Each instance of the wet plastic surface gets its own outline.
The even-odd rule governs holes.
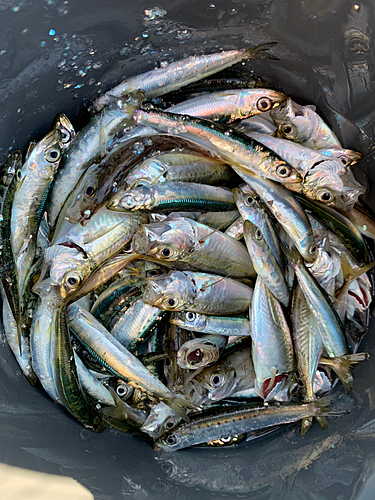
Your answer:
[[[101,89],[107,90],[126,75],[132,75],[189,55],[243,47],[260,42],[278,41],[274,52],[281,60],[247,62],[242,68],[268,78],[275,86],[301,103],[314,103],[344,145],[363,152],[365,156],[359,176],[367,169],[370,191],[365,197],[368,207],[373,210],[375,111],[375,54],[371,28],[374,24],[374,2],[303,0],[194,1],[179,0],[150,4],[143,1],[115,0],[104,2],[84,0],[0,0],[0,158],[14,147],[25,152],[29,140],[41,138],[48,130],[56,113],[64,111],[78,129],[89,119],[87,108]],[[375,453],[372,441],[360,441],[351,437],[352,430],[375,417],[375,357],[356,368],[354,374],[353,406],[351,414],[331,421],[327,432],[315,425],[302,440],[297,427],[290,427],[257,441],[247,443],[236,449],[193,449],[166,455],[154,452],[147,443],[108,429],[98,435],[86,430],[38,388],[31,387],[23,377],[7,345],[0,345],[0,461],[29,469],[71,476],[87,487],[97,499],[204,499],[214,497],[303,500],[365,500],[374,498],[375,476]],[[373,319],[360,350],[375,352]]]

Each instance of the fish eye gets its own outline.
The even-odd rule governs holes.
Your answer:
[[[261,230],[258,228],[257,228],[254,235],[257,240],[262,240],[263,238],[263,236]]]
[[[264,112],[264,111],[268,111],[272,106],[272,100],[266,97],[263,97],[258,100],[257,105],[258,110]]]
[[[344,165],[348,165],[349,161],[348,157],[344,156],[340,156],[339,159]]]
[[[172,308],[177,306],[177,303],[175,299],[171,298],[167,301],[169,307],[173,307]]]
[[[118,396],[122,398],[128,394],[128,388],[127,386],[123,384],[119,384],[116,389],[116,392]]]
[[[283,134],[288,135],[292,133],[293,132],[293,128],[289,125],[283,125],[285,126],[281,127],[281,131]]]
[[[166,429],[170,429],[174,426],[174,422],[173,419],[170,419],[165,422],[165,427]]]
[[[252,196],[249,196],[244,199],[244,204],[247,206],[252,206],[254,204],[255,200]]]
[[[148,271],[147,275],[150,276],[156,276],[158,275],[158,271],[154,269],[155,270],[152,270]]]
[[[298,387],[298,384],[293,384],[290,389],[290,393],[291,395],[295,395],[297,393],[299,385]]]
[[[173,434],[169,435],[166,439],[165,442],[170,445],[173,445],[177,443],[177,438],[175,434]]]
[[[79,285],[80,281],[80,278],[78,274],[77,273],[73,273],[67,277],[66,281],[67,285],[71,288],[74,288]]]
[[[61,135],[61,139],[64,144],[67,144],[65,143],[69,142],[70,138],[71,137],[69,132],[65,129],[61,129],[60,131]]]
[[[196,316],[196,314],[192,312],[187,312],[186,315],[186,320],[190,322],[195,320]]]
[[[213,374],[210,379],[210,382],[213,387],[218,387],[222,385],[224,381],[224,379],[222,375],[220,374]]]
[[[284,164],[285,165],[281,165],[277,168],[276,172],[279,177],[284,178],[288,177],[290,175],[290,171],[289,167]]]
[[[44,155],[46,160],[51,163],[53,163],[59,160],[61,154],[59,149],[55,148],[51,148],[47,150],[46,150]]]
[[[21,180],[22,176],[22,171],[19,169],[18,169],[16,174],[16,178],[17,180]]]
[[[319,193],[318,198],[318,200],[324,202],[322,203],[327,203],[332,201],[333,199],[333,195],[331,192],[327,191],[322,191],[324,192]]]
[[[315,253],[317,249],[315,245],[312,245],[309,250],[310,255],[311,254],[314,254]]]
[[[170,249],[166,247],[167,248],[163,248],[161,253],[163,253],[161,254],[165,257],[167,257],[171,256],[171,252],[172,253]]]
[[[85,196],[89,198],[93,196],[95,192],[95,187],[91,185],[90,185],[86,188],[85,195]]]
[[[125,94],[121,96],[122,101],[125,102],[129,102],[131,99],[131,95],[129,94]]]

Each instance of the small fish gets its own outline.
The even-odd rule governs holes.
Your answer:
[[[294,357],[293,346],[290,331],[281,306],[258,275],[256,282],[251,310],[251,333],[253,344],[252,354],[256,379],[256,388],[259,395],[266,400],[274,398],[290,398],[289,394],[283,395],[283,393],[293,382],[291,375],[294,368]]]
[[[270,114],[278,128],[279,132],[286,138],[302,144],[307,147],[314,149],[343,149],[336,136],[322,119],[315,111],[315,106],[302,106],[295,103],[289,97],[287,100],[272,110]]]
[[[187,115],[181,115],[165,112],[138,110],[136,114],[137,123],[152,127],[160,131],[184,137],[211,151],[223,161],[233,166],[239,166],[249,171],[279,182],[299,185],[302,179],[298,172],[288,165],[269,149],[259,143],[227,126],[200,118],[194,118]]]
[[[266,52],[276,44],[273,42],[270,43],[260,44],[249,48],[229,51],[200,56],[192,56],[180,61],[169,64],[166,68],[155,69],[125,80],[102,96],[97,99],[93,107],[95,111],[99,111],[105,106],[109,104],[113,98],[122,96],[137,89],[141,89],[144,93],[147,99],[165,94],[202,79],[231,66],[244,60],[262,58],[273,58]]]
[[[168,109],[170,112],[183,115],[184,114],[196,117],[206,118],[215,121],[225,121],[228,123],[254,115],[268,111],[285,100],[286,96],[279,92],[269,89],[235,89],[218,92],[214,92],[207,95],[201,95],[182,102]]]
[[[139,430],[146,433],[154,439],[160,438],[165,432],[170,430],[174,428],[177,424],[181,422],[181,418],[168,406],[165,403],[161,402],[156,405],[152,407],[149,415]]]
[[[220,277],[216,275],[186,271],[182,272],[178,271],[172,271],[167,275],[149,279],[142,299],[148,304],[153,305],[162,309],[172,311],[190,311],[213,315],[222,314],[236,314],[247,310],[252,300],[253,291],[250,287],[232,279]]]
[[[250,258],[242,244],[218,231],[185,217],[174,217],[173,219],[167,218],[164,222],[141,225],[133,237],[132,244],[134,251],[160,260],[161,265],[164,261],[173,262],[177,266],[182,262],[200,271],[235,277],[245,277],[254,276],[254,268]]]
[[[177,313],[173,319],[170,319],[170,322],[182,328],[201,333],[206,333],[224,335],[229,337],[234,336],[249,336],[251,333],[250,321],[245,317],[239,317],[209,316],[202,314],[189,311],[185,312]]]
[[[265,239],[261,230],[249,220],[244,220],[244,238],[257,276],[261,278],[263,282],[279,302],[280,301],[286,308],[289,303],[289,291],[284,276],[283,272],[276,260]]]
[[[177,362],[179,366],[186,369],[197,370],[215,363],[219,359],[220,353],[227,344],[228,338],[224,336],[216,334],[206,334],[201,337],[190,340],[184,343],[180,348],[177,354]]]
[[[195,183],[179,182],[165,182],[157,185],[149,186],[142,186],[129,191],[119,191],[113,195],[107,204],[107,208],[111,210],[122,211],[160,212],[183,211],[232,211],[235,207],[231,191],[225,188],[217,187]]]
[[[243,179],[259,196],[263,202],[284,229],[290,238],[291,238],[301,254],[307,262],[314,262],[316,255],[316,247],[313,232],[309,221],[307,215],[291,194],[281,185],[270,180],[255,175],[237,167],[233,168]]]
[[[322,399],[315,402],[300,404],[283,404],[263,406],[251,404],[241,405],[236,405],[232,408],[214,408],[203,411],[200,415],[192,416],[190,424],[182,424],[164,435],[153,444],[155,449],[168,452],[174,451],[199,444],[233,435],[265,428],[280,424],[296,422],[306,417],[315,416],[338,416],[348,412],[348,408],[330,408],[330,400]]]

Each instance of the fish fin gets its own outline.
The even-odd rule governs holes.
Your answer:
[[[345,254],[343,252],[341,255],[341,266],[344,278],[344,283],[340,289],[336,291],[335,297],[339,300],[341,296],[348,288],[350,284],[361,276],[369,271],[375,266],[375,262],[372,262],[357,269],[353,270]]]
[[[313,417],[306,417],[302,419],[301,432],[301,436],[303,437],[312,425]]]
[[[183,396],[177,395],[173,395],[173,397],[165,401],[164,402],[177,414],[186,422],[189,423],[190,419],[186,413],[185,409],[192,409],[196,411],[200,411],[200,408],[193,404],[187,401]]]
[[[268,43],[264,43],[256,45],[248,49],[244,52],[244,59],[264,59],[281,60],[277,56],[267,53],[268,50],[276,46],[278,42],[270,42]]]
[[[314,404],[317,410],[315,417],[319,417],[320,421],[317,419],[319,423],[322,422],[324,426],[324,418],[322,421],[322,417],[337,416],[341,416],[350,413],[349,398],[345,397],[343,402],[342,397],[338,397],[333,394],[315,400],[313,404]]]
[[[352,366],[363,361],[370,358],[370,354],[366,353],[358,353],[354,354],[344,355],[339,357],[333,358],[321,358],[318,364],[326,365],[330,366],[334,371],[342,383],[344,387],[347,394],[351,391],[353,381],[353,377],[351,371]]]
[[[328,428],[328,423],[326,417],[322,416],[317,416],[315,417],[321,428],[325,430]]]

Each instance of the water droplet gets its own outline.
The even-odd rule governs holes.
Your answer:
[[[95,71],[96,70],[100,69],[102,66],[102,65],[101,61],[98,61],[96,62],[92,65],[92,67]]]
[[[363,225],[363,230],[366,231],[367,230],[367,226],[365,225]]]
[[[54,29],[51,29],[49,32],[49,34],[50,36],[54,36],[56,33]]]
[[[46,44],[45,40],[44,42],[43,40],[40,44],[41,47],[44,47]]]
[[[236,13],[238,12],[237,9],[233,8],[229,10],[229,14],[232,15],[238,14]]]
[[[216,9],[216,5],[214,4],[209,4],[209,8],[212,9]]]

